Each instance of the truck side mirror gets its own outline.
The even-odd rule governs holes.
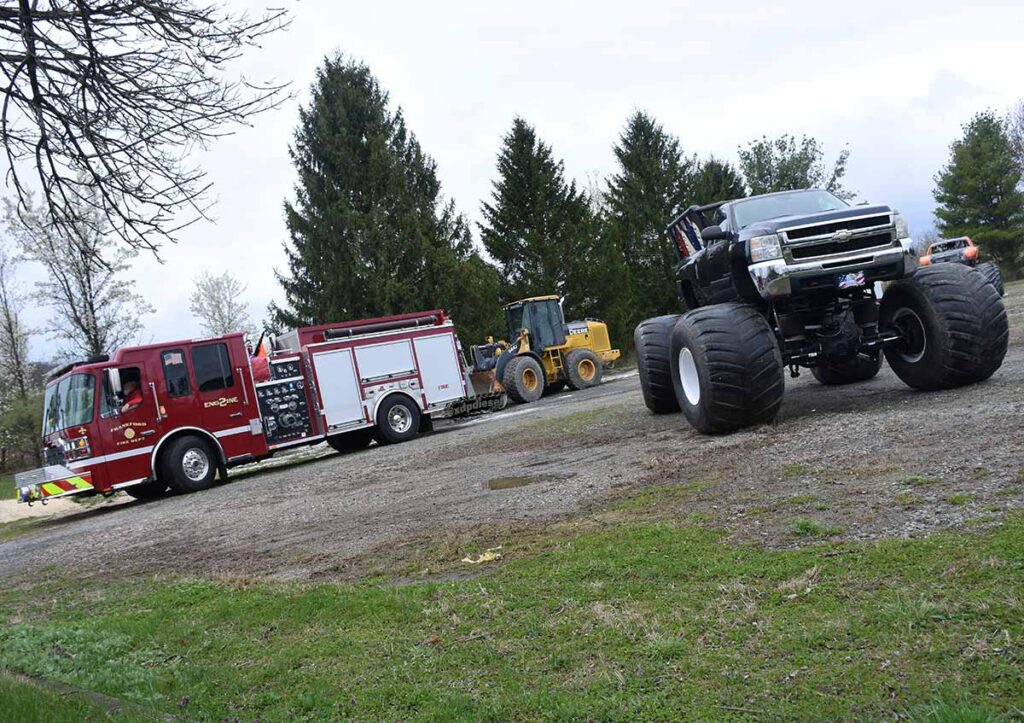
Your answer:
[[[700,232],[701,238],[705,243],[727,239],[729,235],[718,225],[712,225],[705,228]]]
[[[110,390],[112,391],[114,395],[120,395],[122,391],[121,379],[120,378],[119,369],[115,368],[111,368],[106,370],[108,378]]]

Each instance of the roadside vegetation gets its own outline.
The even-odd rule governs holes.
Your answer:
[[[650,718],[874,719],[902,714],[923,720],[996,720],[1020,715],[1024,625],[1024,517],[1017,513],[995,530],[862,545],[818,543],[802,549],[773,551],[726,543],[721,532],[689,524],[625,523],[575,535],[562,528],[524,541],[502,539],[502,561],[476,565],[458,562],[475,541],[453,539],[433,564],[451,573],[400,579],[386,571],[355,583],[278,584],[236,579],[224,581],[178,579],[70,581],[57,577],[0,591],[0,666],[7,671],[64,683],[138,706],[109,713],[118,718],[176,715],[200,719],[425,719]],[[0,679],[0,689],[24,711],[35,704],[26,684],[6,675]],[[47,703],[48,718],[59,720],[96,700],[72,696]]]

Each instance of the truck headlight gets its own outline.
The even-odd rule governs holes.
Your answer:
[[[87,437],[79,437],[65,441],[62,445],[66,461],[73,461],[90,457],[90,446]]]
[[[749,250],[752,263],[782,258],[782,250],[780,238],[777,234],[770,234],[768,235],[753,237],[749,240]]]
[[[894,211],[893,217],[897,239],[903,239],[911,237],[908,224],[903,214],[898,211]]]

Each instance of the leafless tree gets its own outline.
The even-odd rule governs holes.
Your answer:
[[[106,353],[137,339],[142,327],[141,316],[154,310],[135,290],[135,282],[122,278],[138,251],[117,242],[94,198],[87,197],[74,212],[79,221],[60,233],[43,219],[46,214],[45,208],[34,208],[30,199],[22,207],[8,200],[6,222],[9,233],[18,240],[25,258],[42,266],[47,276],[36,283],[35,298],[53,311],[50,321],[42,330],[61,345],[61,353],[65,358]]]
[[[250,325],[246,305],[240,299],[246,287],[227,271],[217,276],[205,271],[195,281],[195,287],[190,297],[190,308],[194,316],[198,318],[205,332],[212,335],[219,335],[237,331],[247,331]]]
[[[28,348],[29,331],[23,323],[21,314],[24,307],[24,299],[18,286],[15,273],[18,263],[17,255],[7,246],[6,242],[0,242],[0,382],[3,386],[0,396],[6,399],[16,399],[25,400],[28,395],[28,377],[29,373]]]
[[[282,103],[286,97],[282,84],[255,84],[227,76],[229,64],[265,36],[287,25],[287,10],[269,9],[257,19],[223,10],[220,3],[202,4],[202,0],[9,0],[0,6],[0,82],[3,86],[0,136],[9,164],[7,182],[14,188],[21,213],[28,212],[29,190],[38,185],[48,224],[59,238],[73,238],[86,213],[97,212],[104,216],[111,231],[131,248],[155,250],[179,229],[203,216],[207,206],[203,196],[209,187],[204,170],[186,165],[187,153],[259,113]]]
[[[1021,100],[1010,112],[1007,117],[1006,122],[1007,129],[1011,142],[1014,154],[1020,168],[1022,175],[1024,175],[1024,100]]]

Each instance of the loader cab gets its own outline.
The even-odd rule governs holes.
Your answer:
[[[528,332],[531,349],[538,352],[554,347],[564,346],[566,342],[566,328],[560,298],[552,295],[525,299],[506,305],[505,312],[510,343],[514,341],[524,329]]]

